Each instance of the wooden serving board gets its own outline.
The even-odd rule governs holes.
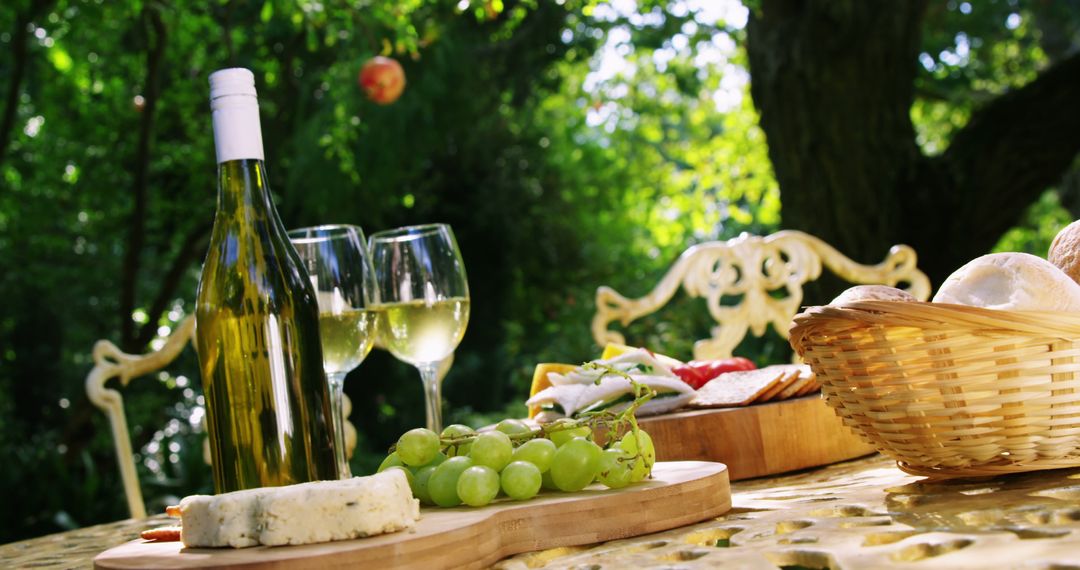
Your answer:
[[[741,407],[686,411],[639,419],[639,424],[653,439],[659,461],[688,460],[715,461],[728,464],[732,481],[824,465],[867,455],[875,452],[875,448],[862,440],[850,430],[817,393],[800,398]]]
[[[263,570],[273,568],[318,569],[344,567],[424,569],[486,567],[509,555],[561,546],[589,544],[662,531],[719,516],[732,508],[727,466],[717,463],[688,461],[655,464],[653,479],[615,491],[595,485],[577,493],[544,493],[526,502],[499,501],[483,508],[424,509],[415,529],[370,538],[302,546],[207,549],[183,548],[179,542],[153,543],[139,539],[108,550],[94,558],[94,566],[99,569],[164,568],[242,568]]]

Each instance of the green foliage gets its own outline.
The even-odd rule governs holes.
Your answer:
[[[937,2],[928,4],[919,62],[920,73],[915,84],[916,97],[912,112],[920,146],[931,155],[945,150],[953,133],[965,124],[975,108],[992,98],[1029,82],[1043,69],[1070,49],[1071,40],[1059,36],[1069,36],[1080,16],[1080,9],[1071,3],[1023,2],[1016,0],[992,0],[981,2]]]
[[[410,223],[445,221],[455,226],[468,269],[474,302],[471,324],[445,387],[448,418],[477,425],[504,414],[519,415],[534,362],[587,360],[597,355],[587,329],[596,285],[610,284],[639,294],[690,243],[775,228],[779,209],[761,135],[742,80],[729,89],[730,109],[713,104],[725,72],[737,75],[742,56],[729,37],[731,65],[721,58],[698,64],[694,58],[727,28],[664,2],[641,2],[647,21],[595,2],[377,2],[357,11],[350,2],[299,3],[93,3],[61,0],[36,19],[29,35],[8,32],[0,42],[28,41],[25,78],[9,150],[0,160],[0,293],[9,302],[0,320],[0,437],[20,468],[6,473],[12,489],[53,482],[47,502],[27,492],[0,527],[0,541],[121,517],[125,510],[106,422],[81,394],[91,346],[97,338],[120,340],[120,323],[130,318],[137,327],[162,327],[151,348],[189,311],[215,198],[215,173],[205,79],[214,68],[248,66],[256,72],[271,185],[283,220],[290,226],[332,222],[358,223],[369,231]],[[167,373],[138,380],[123,388],[145,494],[152,510],[186,493],[209,490],[202,446],[196,362],[190,350]],[[361,437],[353,468],[363,474],[399,433],[422,422],[422,398],[415,370],[377,351],[346,382]],[[383,108],[364,100],[355,82],[362,62],[380,52],[399,58],[409,79],[403,98]],[[133,225],[140,167],[147,171],[145,223],[137,268],[124,261],[140,232]],[[634,73],[592,76],[615,48]],[[135,311],[125,315],[118,290],[125,274],[135,277]],[[0,30],[11,30],[26,3],[0,8]],[[140,165],[143,128],[149,133],[149,163]],[[692,40],[674,49],[670,38],[679,33]],[[164,295],[165,312],[152,315],[155,300]],[[9,70],[18,63],[8,54],[0,63]],[[700,303],[682,312],[701,315]]]
[[[1080,8],[1073,3],[1027,2],[1016,0],[993,0],[985,2],[929,3],[920,57],[920,75],[916,81],[916,97],[912,112],[920,146],[928,153],[935,154],[945,150],[954,131],[966,124],[973,110],[987,101],[1033,80],[1040,71],[1067,55],[1074,49]],[[1045,257],[1050,244],[1057,232],[1074,218],[1062,205],[1058,189],[1050,189],[1026,211],[1020,225],[1003,235],[993,251],[1021,251]]]
[[[1057,191],[1049,190],[1035,203],[1030,206],[1024,214],[1021,224],[1007,232],[995,247],[993,252],[1027,252],[1045,258],[1053,239],[1060,230],[1073,221],[1072,215],[1062,207]]]
[[[47,3],[17,2],[0,5],[0,92],[6,93],[18,65],[16,43],[26,42],[25,69],[9,145],[0,159],[0,458],[8,464],[0,483],[17,492],[0,523],[0,542],[127,516],[107,422],[82,394],[95,340],[121,340],[122,323],[158,332],[149,346],[127,339],[131,352],[152,349],[190,310],[215,201],[215,170],[205,77],[219,67],[246,66],[256,73],[271,188],[286,226],[341,222],[359,224],[368,232],[405,224],[441,221],[454,225],[468,270],[473,301],[470,325],[444,386],[447,420],[477,425],[520,413],[535,362],[582,362],[598,355],[588,330],[596,287],[607,284],[630,296],[645,294],[689,244],[778,229],[780,205],[765,140],[748,94],[741,7],[662,0],[639,0],[634,14],[595,0],[419,0],[355,3],[344,0],[182,3],[159,0],[126,3],[59,0]],[[1024,18],[1016,29],[1002,28],[1014,4],[990,1],[967,19],[954,8],[932,8],[924,43],[930,55],[956,44],[955,29],[966,29],[972,47],[966,63],[932,62],[916,88],[943,94],[920,98],[913,111],[925,148],[941,147],[970,113],[975,92],[995,92],[1025,82],[1053,53],[1033,44],[1028,4],[1016,9]],[[124,391],[145,496],[153,510],[183,494],[210,490],[209,469],[203,465],[197,363],[191,349],[163,375],[134,380]],[[397,435],[423,422],[422,394],[416,370],[377,350],[345,382],[360,437],[353,472],[370,473]],[[678,297],[662,316],[629,327],[629,340],[685,359],[692,339],[707,335],[710,324],[702,300]],[[362,63],[379,53],[401,61],[409,83],[400,101],[382,108],[364,99],[355,81]],[[739,349],[766,362],[786,360],[785,343],[772,336]],[[1035,248],[1054,205],[1032,211],[1033,232],[1010,238]],[[135,306],[125,309],[120,293],[125,277],[134,278]],[[141,170],[146,171],[145,216],[135,217]],[[46,7],[28,31],[19,17],[38,5]],[[138,245],[137,268],[124,256]]]

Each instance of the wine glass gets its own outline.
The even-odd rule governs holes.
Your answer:
[[[438,373],[440,362],[451,355],[463,336],[469,317],[469,295],[466,275],[460,252],[451,228],[445,224],[428,224],[394,229],[372,234],[369,245],[375,272],[375,294],[379,296],[380,332],[387,349],[397,358],[418,368],[424,387],[427,427],[437,433],[441,431],[441,399]]]
[[[335,453],[342,479],[351,477],[351,470],[346,458],[344,430],[343,399],[343,385],[347,373],[358,366],[370,351],[376,338],[377,316],[372,307],[376,298],[373,289],[373,274],[362,229],[349,225],[323,225],[289,231],[289,237],[305,265],[316,293],[319,310],[319,327],[323,353],[323,368],[329,382],[335,435]]]

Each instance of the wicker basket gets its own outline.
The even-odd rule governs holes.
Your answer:
[[[791,344],[821,379],[825,399],[851,428],[882,452],[896,459],[899,467],[908,473],[938,477],[980,476],[1076,466],[1080,465],[1080,314],[1000,311],[944,304],[868,301],[841,306],[812,307],[795,317],[790,334]]]

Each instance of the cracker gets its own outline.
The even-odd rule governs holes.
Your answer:
[[[799,374],[793,382],[792,382],[778,395],[777,399],[782,400],[793,397],[797,394],[813,381],[812,376],[806,376]]]
[[[766,402],[772,399],[789,384],[789,375],[783,375],[776,384],[758,396],[754,401],[754,403],[761,403]]]
[[[799,367],[795,365],[775,365],[766,367],[768,369],[783,372],[784,375],[777,384],[761,395],[756,399],[754,403],[764,403],[775,399],[779,396],[781,392],[788,388],[792,383],[798,379],[801,371]]]
[[[810,383],[801,391],[795,396],[802,396],[810,394],[819,391],[822,387],[820,383],[815,376]]]
[[[798,365],[773,365],[765,368],[770,370],[781,371],[784,375],[777,384],[761,395],[756,399],[754,403],[763,403],[775,399],[794,382],[798,380],[803,370]]]
[[[784,378],[786,373],[766,367],[761,369],[746,371],[740,371],[725,373],[707,383],[697,391],[694,397],[688,404],[693,407],[705,408],[737,406],[744,406],[749,404]]]
[[[797,387],[789,385],[780,396],[780,399],[795,397],[815,381],[815,375],[809,365],[804,364],[792,365],[798,373],[797,378],[793,380],[792,384],[797,384]]]

